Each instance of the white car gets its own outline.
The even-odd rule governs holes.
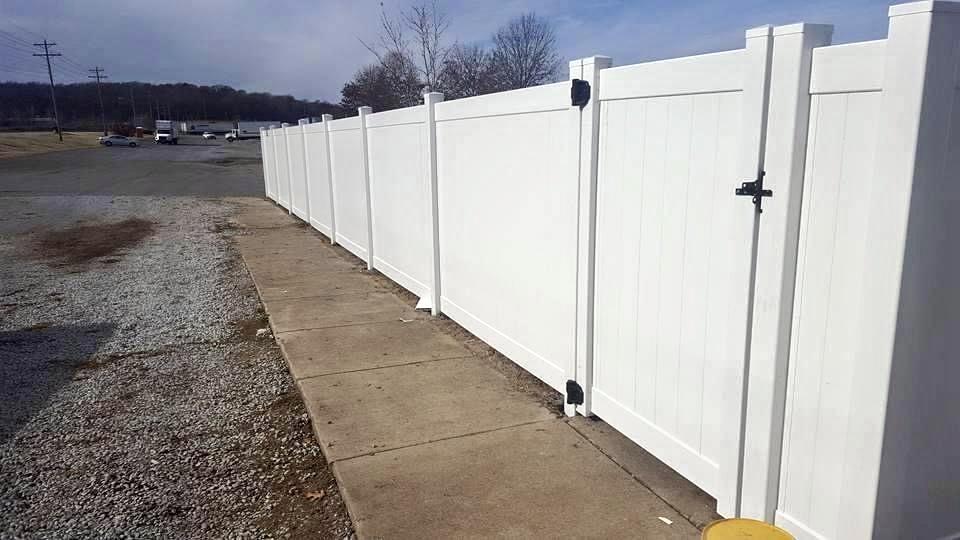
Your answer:
[[[215,134],[210,132],[205,132],[202,134],[202,138],[206,140],[215,139],[217,138]]]
[[[98,137],[98,143],[107,147],[116,145],[121,146],[137,147],[137,141],[121,135],[110,135]]]

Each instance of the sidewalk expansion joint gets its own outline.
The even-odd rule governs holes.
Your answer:
[[[596,444],[580,430],[570,422],[570,418],[564,418],[562,421],[568,425],[571,429],[613,463],[657,498],[673,510],[692,526],[696,529],[701,529],[691,519],[689,515],[673,504],[664,498],[642,479],[626,468],[618,461],[600,446]]]
[[[386,321],[374,321],[366,322],[348,323],[324,326],[301,328],[276,332],[273,333],[276,336],[284,334],[314,330],[322,330],[335,328],[339,328],[387,323],[400,321],[401,322],[408,322],[407,320],[399,318],[395,319],[391,319]]]
[[[381,370],[388,370],[393,368],[452,360],[458,360],[472,358],[476,358],[473,354],[466,355],[420,360],[382,366],[354,369],[333,372],[303,377],[295,378],[296,382],[304,381],[337,375],[349,374],[354,373]]]
[[[289,223],[273,226],[253,226],[245,225],[241,224],[239,228],[242,230],[274,230],[286,228],[297,227],[301,226],[297,223]]]
[[[327,459],[331,465],[342,462],[375,455],[388,453],[409,448],[440,442],[507,430],[530,425],[547,423],[549,422],[564,421],[557,418],[549,418],[551,419],[536,420],[508,425],[494,428],[433,439],[408,444],[387,449],[372,451],[352,456],[336,459]]]
[[[315,298],[324,299],[355,294],[365,294],[371,292],[382,292],[375,289],[372,291],[349,291],[333,293],[311,294],[304,293],[304,296],[292,296],[276,297],[264,302],[267,303],[281,301],[302,300]],[[295,283],[292,285],[299,285]]]

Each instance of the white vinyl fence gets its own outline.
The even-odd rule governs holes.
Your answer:
[[[954,388],[960,377],[960,251],[953,232],[960,229],[960,93],[960,4],[925,1],[891,7],[889,35],[883,40],[831,46],[832,26],[803,24],[749,29],[739,50],[616,67],[601,55],[570,62],[571,81],[447,102],[434,92],[419,106],[380,113],[363,106],[356,117],[265,130],[261,140],[266,195],[422,299],[418,307],[444,313],[567,397],[566,413],[599,416],[716,498],[718,512],[772,521],[800,538],[938,538],[960,533],[960,395]]]
[[[570,106],[570,83],[555,84],[441,103],[436,108],[439,193],[441,311],[554,388],[562,389],[572,373],[575,352],[577,264],[579,108]]]
[[[288,155],[287,150],[287,141],[286,130],[287,124],[283,124],[279,129],[271,130],[272,148],[272,158],[276,178],[277,196],[277,203],[290,211],[290,185],[291,179]]]
[[[367,115],[368,152],[378,158],[369,160],[371,200],[374,205],[373,224],[374,267],[418,296],[429,298],[432,287],[433,274],[430,161],[428,152],[426,106],[419,106]]]

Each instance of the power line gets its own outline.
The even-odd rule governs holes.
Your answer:
[[[51,95],[57,132],[60,142],[63,142],[62,132],[60,125],[57,108],[52,69],[50,58],[60,56],[62,55],[59,53],[50,53],[49,49],[50,45],[55,47],[56,43],[49,43],[45,38],[42,43],[34,43],[34,46],[39,47],[43,47],[44,53],[33,53],[34,56],[40,56],[45,57],[46,61],[50,85]]]
[[[11,25],[20,30],[20,31],[32,36],[37,39],[43,39],[45,38],[41,35],[35,32],[29,30],[16,24],[17,23],[10,22]]]
[[[33,51],[31,43],[9,30],[0,29],[0,45],[7,45],[10,49],[28,53],[32,53]],[[86,69],[84,65],[70,57],[62,54],[60,59],[66,63],[60,65],[66,69],[71,67],[77,72],[74,74],[82,78],[86,76]],[[37,33],[11,22],[9,24],[22,32],[22,33],[35,36],[39,39],[44,39]]]
[[[75,77],[83,79],[87,78],[87,74],[85,70],[80,70],[64,64],[55,62],[55,64],[63,71]]]
[[[26,58],[33,54],[33,44],[29,40],[35,37],[39,40],[44,39],[42,35],[10,21],[5,21],[11,26],[6,29],[0,28],[0,48],[6,49],[9,54],[7,59],[16,60],[20,58],[16,53],[22,53]],[[61,71],[61,80],[65,79],[69,82],[85,82],[87,75],[86,66],[60,52],[60,62],[52,62]],[[33,68],[31,64],[27,70],[21,69],[28,66],[19,66],[17,62],[9,63],[9,66],[20,71],[28,71]],[[64,73],[68,77],[63,77]]]
[[[21,75],[41,76],[46,74],[42,72],[30,71],[22,70],[5,66],[0,65],[0,72],[5,73],[11,73]]]
[[[83,65],[76,61],[72,60],[72,59],[65,56],[61,59],[68,65],[81,71],[82,71],[86,68]]]
[[[28,47],[31,45],[30,41],[21,38],[15,34],[11,32],[0,30],[0,36],[3,36],[12,41]]]
[[[107,78],[107,75],[102,75],[103,69],[96,65],[95,68],[88,70],[96,75],[88,75],[88,78],[95,78],[97,82],[97,89],[101,112],[101,117],[103,125],[103,135],[107,136],[107,127],[105,117],[104,107],[101,90],[101,79]]]
[[[2,35],[0,35],[0,45],[1,45],[11,50],[28,53],[32,53],[33,49],[29,46],[25,46],[16,41],[13,40]]]

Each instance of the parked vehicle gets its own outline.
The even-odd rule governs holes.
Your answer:
[[[265,128],[271,125],[280,125],[281,121],[237,121],[235,129],[231,130],[224,138],[229,142],[236,140],[253,139],[257,139],[261,136],[259,131],[261,127]]]
[[[189,122],[179,122],[179,128],[181,132],[191,134],[201,134],[205,132],[218,133],[226,133],[230,131],[234,128],[234,123],[230,121],[189,121]]]
[[[138,143],[134,140],[122,135],[111,135],[98,137],[99,144],[106,146],[115,146],[113,145],[123,146],[136,147]]]
[[[205,132],[201,135],[204,140],[208,140],[215,139],[217,138],[215,134],[210,132]]]
[[[178,133],[176,124],[169,120],[156,120],[156,132],[154,139],[156,144],[178,144]]]

